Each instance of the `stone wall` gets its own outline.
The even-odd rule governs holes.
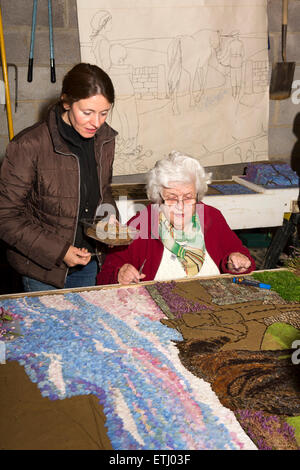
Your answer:
[[[55,100],[60,91],[62,77],[71,66],[80,61],[80,52],[76,5],[76,0],[53,0],[53,7],[54,46],[57,83],[51,83],[50,78],[49,54],[48,12],[46,0],[38,2],[37,23],[35,42],[33,79],[31,83],[27,82],[27,69],[30,44],[33,0],[2,0],[1,4],[7,62],[17,66],[18,76],[18,97],[17,108],[15,112],[15,70],[14,66],[8,66],[14,129],[15,134],[24,128],[34,123],[40,116],[51,100]],[[291,98],[283,101],[270,101],[269,136],[269,159],[274,160],[282,160],[289,161],[291,152],[296,140],[293,130],[294,119],[300,110],[300,85],[299,81],[299,94],[296,88]],[[287,61],[296,61],[295,81],[300,79],[300,0],[289,0],[289,6],[287,52]],[[281,37],[281,0],[268,0],[268,8],[270,47],[269,53],[270,63],[280,61]],[[208,167],[213,170],[214,178],[226,178],[234,174],[240,174],[244,168],[243,164]],[[8,140],[8,127],[4,106],[0,104],[0,158],[3,157]]]

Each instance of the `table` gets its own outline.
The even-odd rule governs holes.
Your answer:
[[[265,388],[255,404],[245,387],[242,394],[229,392],[221,385],[228,383],[228,369],[237,380],[246,373],[240,364],[254,364],[261,373],[262,361],[272,368],[283,355],[270,328],[284,320],[297,334],[300,306],[298,302],[286,302],[273,292],[233,284],[231,275],[222,275],[212,278],[159,283],[148,282],[127,286],[106,286],[28,294],[16,294],[0,296],[0,306],[23,315],[21,326],[24,336],[6,344],[7,363],[0,366],[1,402],[6,404],[0,430],[1,448],[83,448],[143,450],[160,449],[248,449],[263,448],[268,445],[291,449],[298,447],[293,430],[284,416],[279,416],[268,408],[278,402],[294,418],[300,411],[299,393],[289,381],[290,363],[280,363],[280,373],[285,373],[286,392],[278,389],[278,396],[274,398],[274,386]],[[222,376],[204,366],[218,363]],[[229,369],[229,362],[239,360],[239,372]],[[267,351],[262,350],[265,342],[274,346]],[[268,429],[272,426],[272,433],[261,427],[263,423]],[[33,424],[29,427],[24,427],[29,420]]]

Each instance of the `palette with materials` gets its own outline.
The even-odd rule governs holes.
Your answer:
[[[88,220],[83,220],[79,221],[84,225],[86,235],[96,240],[106,244],[114,246],[129,245],[133,240],[136,235],[137,237],[138,231],[133,228],[115,221],[112,223],[102,220],[98,221]]]

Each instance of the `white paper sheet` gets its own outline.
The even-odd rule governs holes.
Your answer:
[[[98,64],[111,76],[116,92],[116,101],[109,123],[120,133],[117,139],[114,175],[142,173],[152,168],[156,161],[174,149],[195,157],[205,166],[257,161],[268,159],[268,123],[269,89],[267,21],[267,0],[143,0],[77,0],[81,55],[81,61]]]

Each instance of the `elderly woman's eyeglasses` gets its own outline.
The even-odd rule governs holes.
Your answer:
[[[174,206],[180,204],[178,203],[182,203],[184,205],[192,205],[196,203],[196,198],[194,197],[189,196],[177,197],[168,197],[168,196],[164,198],[162,197],[164,203],[169,206]]]

